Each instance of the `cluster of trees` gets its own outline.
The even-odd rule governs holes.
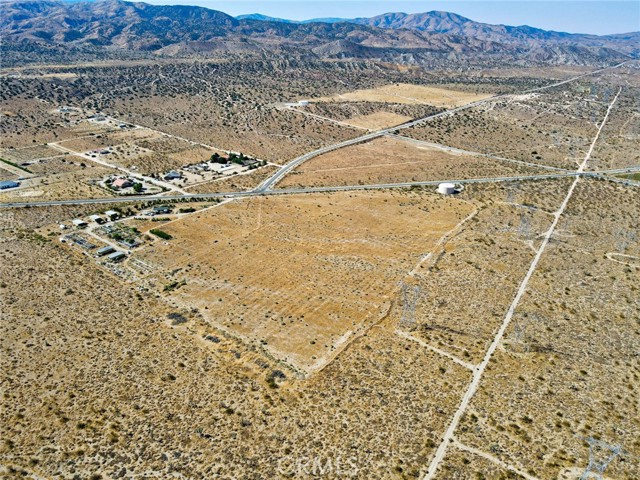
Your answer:
[[[250,159],[250,158],[241,153],[240,154],[230,153],[228,157],[221,156],[216,151],[210,158],[211,162],[223,164],[230,163],[242,164],[246,161]]]
[[[173,237],[169,234],[161,230],[157,229],[151,229],[150,232],[151,233],[163,239],[168,240],[172,239]]]
[[[247,162],[254,160],[256,160],[251,157],[247,156],[242,153],[237,154],[235,153],[230,153],[228,157],[222,156],[216,152],[210,157],[210,161],[221,164],[232,163],[243,165]]]

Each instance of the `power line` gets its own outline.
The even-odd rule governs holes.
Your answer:
[[[401,289],[403,301],[403,310],[400,322],[400,326],[411,328],[415,326],[415,307],[420,294],[420,286],[416,285],[409,285],[402,282],[402,289]]]

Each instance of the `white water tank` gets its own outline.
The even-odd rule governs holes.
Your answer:
[[[440,183],[438,186],[438,193],[448,195],[452,194],[456,192],[456,188],[455,184],[451,183]]]

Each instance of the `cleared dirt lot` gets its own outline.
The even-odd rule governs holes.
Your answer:
[[[421,103],[417,104],[362,101],[338,102],[316,102],[297,108],[309,113],[318,115],[361,127],[374,130],[394,126],[415,118],[420,118],[437,113],[444,109]]]
[[[83,170],[87,165],[96,166],[91,162],[89,162],[86,158],[69,154],[63,154],[57,150],[58,156],[34,160],[30,161],[27,167],[29,171],[37,175],[53,175],[63,173],[74,172]]]
[[[59,151],[46,145],[36,145],[32,147],[25,147],[17,149],[11,149],[11,148],[0,150],[0,157],[18,164],[40,158],[56,156],[60,154]]]
[[[386,128],[404,123],[412,119],[411,117],[396,114],[388,112],[377,112],[366,115],[356,116],[345,120],[346,123],[359,127],[375,130]]]
[[[263,198],[228,204],[177,222],[155,226],[175,237],[167,242],[159,242],[135,255],[163,272],[154,279],[159,290],[166,284],[185,280],[186,284],[169,294],[172,301],[196,307],[214,324],[263,346],[277,357],[305,370],[316,370],[328,361],[355,334],[371,326],[388,312],[401,279],[434,245],[436,241],[472,211],[472,206],[454,199],[432,196],[422,197],[399,193],[369,193]]]
[[[527,175],[540,173],[541,169],[489,158],[458,153],[396,137],[383,137],[364,143],[345,148],[316,157],[304,163],[283,179],[278,185],[279,187],[302,186],[320,186],[395,183],[401,182]]]
[[[491,96],[486,94],[477,94],[469,92],[429,86],[406,84],[399,83],[370,89],[364,89],[332,96],[328,97],[322,97],[311,101],[316,102],[349,102],[358,101],[415,104],[427,104],[439,107],[454,107],[467,104]]]
[[[317,459],[322,467],[337,460],[357,478],[403,478],[402,472],[415,476],[429,454],[456,402],[459,389],[468,381],[468,372],[380,327],[354,341],[332,364],[306,381],[294,381],[289,373],[279,388],[270,388],[264,380],[281,366],[214,328],[197,313],[172,307],[94,267],[91,260],[28,232],[43,216],[55,222],[81,213],[67,208],[21,210],[17,218],[13,213],[0,217],[3,268],[0,274],[2,311],[8,320],[0,325],[0,339],[3,395],[0,410],[0,453],[6,476],[89,477],[99,470],[103,477],[138,476],[205,478],[284,478],[299,459]],[[309,477],[304,471],[293,470],[296,478]]]
[[[201,183],[196,185],[186,187],[185,190],[191,193],[205,193],[228,192],[254,189],[271,175],[277,171],[279,167],[269,165],[255,170],[251,170],[246,173],[235,175]]]

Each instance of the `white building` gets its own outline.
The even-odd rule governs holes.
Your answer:
[[[117,211],[109,210],[110,211],[106,211],[105,214],[110,220],[114,220],[118,218],[119,217],[119,213]]]
[[[81,228],[85,227],[88,225],[87,222],[81,219],[74,219],[73,221],[72,219],[72,224],[76,227]]]

